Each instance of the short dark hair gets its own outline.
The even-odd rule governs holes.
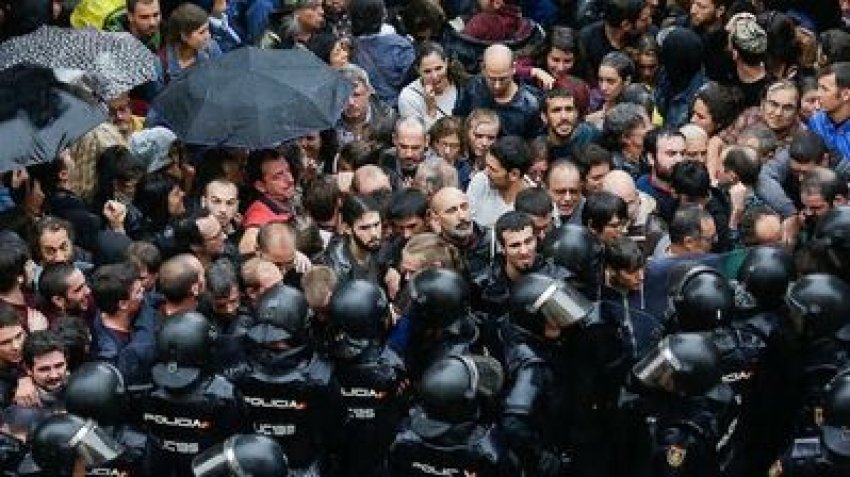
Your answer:
[[[88,355],[88,351],[91,340],[91,336],[88,325],[82,318],[75,316],[69,316],[65,315],[58,318],[54,324],[54,328],[57,335],[63,344],[69,370],[74,370],[81,364],[87,361]]]
[[[743,185],[750,186],[754,186],[758,180],[758,178],[761,168],[761,163],[758,158],[758,153],[751,148],[744,146],[731,146],[724,157],[723,166],[730,171],[734,172]]]
[[[48,215],[40,219],[36,222],[33,237],[33,241],[32,245],[35,258],[42,259],[40,256],[40,247],[39,243],[43,235],[48,232],[56,232],[60,230],[65,230],[72,245],[74,241],[74,232],[72,224],[68,221],[58,217]]]
[[[99,267],[94,273],[91,280],[91,290],[98,308],[102,311],[111,314],[115,314],[118,310],[120,301],[129,299],[132,292],[133,283],[138,279],[138,272],[135,266],[129,263],[122,264],[112,264]]]
[[[0,300],[0,328],[15,326],[20,326],[21,322],[15,309],[9,304]]]
[[[381,207],[377,200],[371,196],[361,195],[354,195],[346,197],[344,201],[341,210],[342,221],[349,226],[353,226],[355,221],[368,212],[376,212],[381,214]]]
[[[137,241],[130,244],[127,250],[127,260],[138,266],[144,266],[146,270],[152,273],[158,272],[162,262],[162,256],[156,245],[146,241]]]
[[[254,188],[254,183],[263,179],[263,165],[267,162],[276,161],[282,159],[288,164],[291,173],[295,182],[298,181],[300,172],[299,153],[296,145],[292,143],[287,143],[275,149],[261,149],[250,152],[246,166],[246,173],[250,187]]]
[[[719,131],[723,130],[730,125],[736,120],[742,109],[743,99],[743,92],[736,86],[730,86],[724,85],[714,82],[709,82],[702,86],[694,97],[694,101],[701,100],[708,110],[717,131],[707,131],[708,135],[712,135]]]
[[[21,243],[9,241],[5,241],[0,248],[0,292],[6,292],[12,290],[17,283],[18,285],[18,279],[25,274],[25,267],[27,262],[30,258],[29,250]]]
[[[844,31],[839,29],[831,29],[821,33],[819,37],[822,55],[826,58],[828,63],[833,63],[850,61],[850,33]]]
[[[158,0],[126,0],[126,6],[127,12],[132,13],[135,11],[135,8],[138,3],[148,4],[152,4]]]
[[[351,29],[352,35],[357,36],[371,34],[375,34],[379,32],[386,15],[386,9],[383,0],[352,0],[349,4],[348,11],[351,22]]]
[[[633,271],[645,265],[646,259],[640,246],[631,238],[626,236],[622,236],[605,244],[605,265],[615,270]]]
[[[603,13],[604,22],[610,26],[619,28],[624,21],[629,21],[633,22],[638,19],[641,11],[644,7],[644,0],[604,0]]]
[[[610,169],[614,169],[613,159],[611,153],[606,149],[599,145],[594,143],[590,143],[577,151],[573,158],[573,162],[579,170],[581,181],[584,182],[591,169],[597,166],[607,164]]]
[[[207,11],[197,5],[188,2],[181,4],[171,12],[167,20],[165,31],[166,35],[165,39],[166,43],[175,45],[182,43],[182,34],[188,34],[193,32],[205,24],[209,20],[209,15]]]
[[[789,155],[792,160],[801,164],[819,163],[827,152],[826,145],[820,135],[810,130],[800,130],[793,134],[789,148]]]
[[[526,174],[532,164],[532,158],[530,149],[525,141],[520,136],[503,136],[495,141],[490,148],[489,153],[495,157],[500,164],[506,171],[510,172],[515,169],[522,175]]]
[[[685,238],[701,236],[702,232],[702,220],[714,219],[707,211],[695,204],[687,204],[677,208],[669,227],[669,234],[671,243],[680,244],[684,242]]]
[[[674,165],[671,171],[670,184],[677,194],[684,196],[692,200],[707,198],[710,193],[710,175],[706,167],[702,162],[691,160],[683,160]]]
[[[591,194],[587,196],[582,211],[582,223],[589,229],[600,233],[604,228],[614,217],[618,217],[624,220],[628,220],[628,207],[624,200],[618,196],[609,192],[599,191]]]
[[[546,216],[552,214],[553,210],[553,204],[551,196],[545,189],[538,187],[525,188],[516,195],[514,206],[514,210],[526,213],[532,216]]]
[[[207,290],[213,299],[227,297],[230,293],[233,287],[239,285],[238,275],[232,263],[227,258],[221,258],[212,263],[206,272]]]
[[[26,337],[23,344],[22,353],[23,361],[27,367],[33,368],[35,358],[55,351],[65,354],[65,348],[61,339],[53,330],[39,330],[30,332]]]
[[[678,137],[684,140],[685,136],[677,129],[669,127],[657,127],[659,128],[654,128],[649,131],[644,138],[644,144],[643,144],[645,153],[650,154],[653,158],[657,155],[658,145],[661,139],[665,139],[671,137]]]
[[[421,190],[414,188],[406,188],[394,192],[387,208],[387,219],[392,220],[402,219],[414,217],[425,218],[428,207],[428,201],[426,196]]]
[[[533,228],[533,223],[532,219],[528,214],[514,210],[503,213],[497,220],[494,227],[494,231],[499,244],[504,245],[504,240],[503,233],[507,231],[514,232],[522,231],[526,228]]]
[[[76,271],[76,267],[70,263],[59,263],[55,264],[50,264],[45,266],[39,278],[38,285],[39,292],[43,298],[49,302],[54,297],[65,297],[67,293],[68,281],[69,277]]]
[[[315,220],[319,222],[325,222],[333,218],[338,209],[338,203],[342,195],[336,179],[332,177],[321,177],[314,181],[304,192],[302,203],[307,213]]]

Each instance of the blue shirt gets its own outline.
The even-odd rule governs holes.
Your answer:
[[[850,120],[837,125],[831,120],[825,111],[819,111],[811,117],[808,124],[809,128],[821,137],[824,141],[828,149],[835,155],[844,160],[850,159]]]

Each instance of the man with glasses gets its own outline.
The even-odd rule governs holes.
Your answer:
[[[766,90],[764,98],[761,104],[761,114],[764,122],[776,135],[781,144],[787,144],[794,133],[800,129],[800,123],[798,118],[799,102],[799,94],[795,84],[787,80],[781,80],[771,84]]]
[[[514,60],[513,53],[506,45],[494,44],[484,51],[482,73],[471,80],[459,95],[453,114],[457,116],[467,116],[474,108],[486,108],[494,110],[499,115],[502,135],[517,135],[527,139],[533,139],[540,131],[540,120],[541,100],[528,85],[516,83],[514,79]]]

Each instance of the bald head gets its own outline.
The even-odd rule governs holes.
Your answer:
[[[179,254],[165,261],[160,267],[158,279],[158,288],[169,302],[177,303],[193,297],[197,297],[204,289],[204,271],[201,262],[194,256],[190,254]]]
[[[494,99],[501,101],[509,101],[513,95],[514,77],[513,55],[512,51],[505,46],[500,44],[496,44],[487,48],[484,52],[482,73],[488,88]]]
[[[630,220],[636,220],[640,207],[640,200],[638,192],[633,179],[629,174],[621,170],[613,170],[604,176],[602,182],[602,191],[608,192],[621,198],[627,204]]]
[[[370,164],[359,167],[354,173],[352,181],[352,189],[355,195],[369,195],[379,190],[392,190],[389,178],[385,172],[380,167]]]
[[[457,244],[465,243],[473,233],[472,223],[468,197],[464,192],[455,187],[443,187],[434,194],[430,202],[429,219],[429,224],[432,230],[451,242]]]
[[[513,59],[513,51],[503,44],[495,44],[486,48],[484,52],[483,59],[484,68],[492,67],[499,68],[503,68],[511,66]]]
[[[273,263],[262,258],[254,257],[245,262],[242,266],[241,271],[242,278],[246,288],[246,293],[253,303],[266,291],[283,280],[283,276],[279,268]]]
[[[466,200],[467,196],[463,191],[456,187],[443,187],[434,193],[430,201],[430,207],[435,210],[442,210],[447,203],[455,202],[459,200]]]

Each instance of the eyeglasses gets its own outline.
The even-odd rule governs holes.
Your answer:
[[[765,109],[768,111],[778,111],[785,115],[792,115],[796,113],[797,106],[794,104],[781,104],[773,100],[766,99],[764,102]]]

